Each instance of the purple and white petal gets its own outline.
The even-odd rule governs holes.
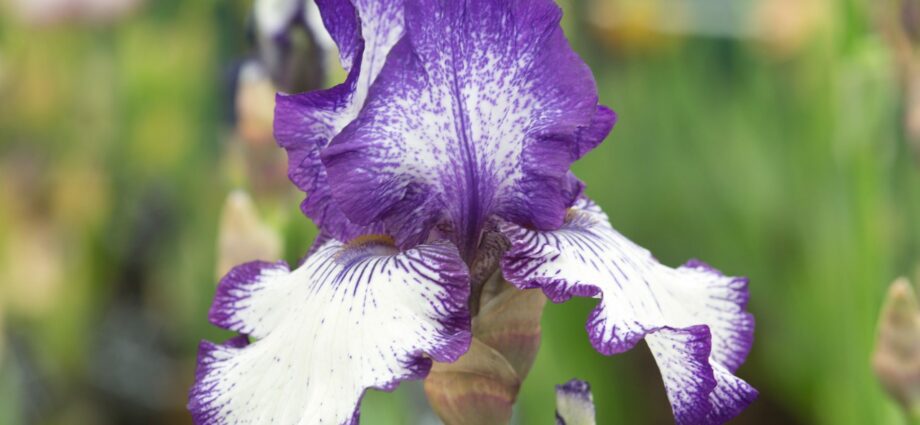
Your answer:
[[[319,16],[322,23],[338,51],[340,63],[346,72],[351,72],[357,60],[362,55],[363,44],[356,10],[351,0],[315,0]]]
[[[338,239],[347,240],[362,234],[373,233],[379,229],[352,224],[332,201],[328,178],[319,156],[320,150],[327,146],[331,139],[355,118],[364,104],[369,88],[377,77],[391,48],[403,36],[403,0],[318,0],[318,4],[326,27],[339,48],[341,63],[350,72],[345,82],[331,89],[299,94],[279,94],[276,98],[274,131],[276,140],[288,153],[289,178],[308,195],[301,206],[304,213],[315,221],[320,228]]]
[[[710,355],[711,334],[705,325],[680,330],[667,327],[648,335],[645,339],[659,367],[676,420],[677,424],[722,424],[737,416],[754,401],[759,393],[746,382],[735,376],[723,366],[712,361]]]
[[[630,350],[639,340],[645,338],[659,363],[678,423],[698,423],[707,417],[724,418],[726,412],[737,413],[752,400],[756,392],[746,384],[730,375],[744,362],[752,344],[754,323],[752,315],[745,311],[748,298],[747,279],[725,276],[702,262],[692,261],[676,269],[659,264],[650,253],[619,234],[611,227],[605,214],[592,202],[581,198],[569,212],[563,227],[554,231],[532,230],[509,223],[502,224],[502,230],[512,244],[501,263],[506,280],[521,288],[541,288],[552,301],[560,303],[574,296],[600,297],[599,305],[591,312],[586,327],[593,346],[603,354],[610,355]]]
[[[677,424],[701,424],[713,409],[709,396],[717,386],[713,368],[709,360],[711,349],[711,335],[705,324],[684,329],[663,328],[646,336],[645,340],[658,365]]]
[[[709,397],[712,407],[705,420],[704,424],[723,424],[737,416],[753,402],[760,393],[749,384],[736,376],[730,371],[720,364],[712,364],[717,385]]]
[[[356,424],[361,397],[367,388],[393,390],[400,381],[425,377],[433,361],[452,362],[466,351],[471,341],[468,301],[468,271],[452,244],[437,241],[401,253],[385,237],[365,237],[346,244],[331,240],[319,247],[298,269],[290,272],[283,263],[252,263],[237,267],[222,280],[209,317],[216,325],[251,335],[255,340],[250,345],[202,343],[196,380],[189,397],[189,407],[197,424],[311,423]]]
[[[283,320],[283,301],[269,296],[278,287],[275,282],[285,279],[291,272],[284,261],[273,263],[253,261],[233,268],[220,280],[209,314],[209,321],[219,327],[257,338],[263,338]]]
[[[590,70],[570,48],[559,25],[561,10],[550,0],[406,0],[406,36],[391,51],[359,117],[340,134],[322,154],[339,205],[355,223],[385,222],[402,246],[421,241],[432,227],[446,221],[455,231],[454,238],[464,256],[472,256],[482,228],[494,214],[520,224],[545,229],[557,227],[562,223],[572,187],[567,174],[571,163],[604,138],[616,119],[610,110],[598,107],[596,88]]]

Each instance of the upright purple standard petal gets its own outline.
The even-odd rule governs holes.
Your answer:
[[[571,200],[572,184],[567,171],[573,161],[603,140],[616,118],[610,109],[598,106],[595,83],[589,69],[570,48],[559,25],[561,12],[551,0],[406,0],[406,36],[391,51],[359,117],[337,137],[323,155],[337,202],[352,221],[362,224],[383,221],[402,246],[421,241],[433,226],[443,224],[453,228],[454,238],[464,256],[469,259],[490,216],[496,215],[520,224],[547,230],[560,226]]]
[[[339,48],[341,64],[350,72],[345,82],[331,89],[292,95],[279,94],[276,99],[274,131],[277,141],[288,153],[289,178],[308,195],[301,206],[304,213],[315,221],[322,230],[339,239],[347,240],[379,229],[352,224],[332,201],[328,178],[319,156],[320,152],[336,134],[356,117],[367,97],[368,89],[377,77],[389,51],[403,34],[403,0],[317,0],[325,25]]]
[[[512,244],[501,263],[506,280],[521,288],[541,288],[553,302],[562,302],[574,296],[592,296],[602,299],[588,319],[587,328],[592,344],[603,354],[609,355],[629,350],[641,339],[645,339],[657,360],[678,424],[723,423],[743,410],[756,396],[756,390],[732,374],[746,358],[752,344],[754,321],[745,309],[748,298],[746,279],[725,276],[699,261],[692,261],[676,269],[659,264],[648,251],[636,245],[615,231],[610,225],[605,214],[590,201],[581,200],[569,212],[564,225],[556,231],[537,231],[506,223],[501,228]]]
[[[367,388],[392,389],[402,380],[425,377],[433,361],[452,362],[466,351],[471,341],[468,307],[468,272],[455,247],[443,242],[428,244],[401,253],[383,237],[372,237],[345,244],[335,241],[325,242],[297,269],[292,272],[282,263],[251,263],[235,268],[221,282],[209,317],[214,324],[252,336],[256,341],[246,346],[243,339],[220,345],[202,342],[196,381],[190,393],[189,408],[197,424],[356,424],[361,397]]]

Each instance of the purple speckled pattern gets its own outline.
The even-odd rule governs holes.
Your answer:
[[[738,413],[756,397],[756,390],[731,374],[744,362],[752,344],[754,325],[753,316],[745,310],[748,299],[747,279],[726,276],[697,259],[675,269],[660,265],[648,251],[636,245],[615,231],[610,225],[606,215],[592,202],[582,197],[570,211],[563,226],[555,231],[532,230],[507,222],[500,227],[512,244],[502,260],[502,269],[506,279],[521,289],[540,288],[554,302],[563,302],[574,296],[600,298],[598,305],[590,314],[586,326],[592,344],[601,354],[610,355],[627,351],[644,338],[649,345],[659,365],[676,418],[679,424],[721,423]]]
[[[363,105],[370,87],[382,68],[390,49],[403,34],[403,0],[322,0],[317,2],[327,29],[339,48],[341,64],[349,71],[345,82],[330,89],[298,94],[279,94],[276,98],[274,129],[275,138],[288,154],[288,174],[291,181],[307,195],[301,206],[302,211],[316,222],[323,231],[338,239],[347,240],[363,234],[380,232],[378,227],[353,225],[332,200],[328,177],[320,159],[320,153],[340,130],[355,118]]]
[[[550,230],[562,224],[572,187],[567,174],[571,163],[606,137],[616,116],[608,109],[598,106],[596,88],[590,70],[571,49],[559,26],[561,11],[551,0],[406,0],[405,36],[392,50],[358,118],[345,128],[322,154],[338,206],[353,222],[363,224],[382,222],[402,247],[424,240],[430,229],[446,220],[455,232],[453,238],[465,258],[471,258],[483,227],[493,214],[517,223]]]
[[[244,337],[222,345],[202,342],[196,379],[189,396],[189,408],[197,424],[316,423],[357,424],[359,402],[366,389],[394,390],[400,381],[425,377],[433,361],[452,362],[467,350],[471,340],[468,308],[469,274],[455,247],[447,242],[434,242],[400,252],[384,237],[368,237],[346,245],[331,239],[316,249],[297,270],[289,271],[283,263],[250,263],[235,268],[221,281],[210,316],[216,325],[251,335],[255,342],[246,346]]]

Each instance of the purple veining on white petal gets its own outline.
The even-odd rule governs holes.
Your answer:
[[[758,394],[756,390],[744,381],[736,377],[722,365],[711,360],[711,335],[707,326],[703,325],[682,329],[664,328],[646,336],[646,341],[659,366],[675,416],[678,425],[694,425],[699,424],[710,425],[723,424],[738,415],[754,401]]]
[[[605,214],[592,202],[582,198],[570,212],[564,225],[556,231],[535,231],[509,223],[502,224],[502,230],[512,243],[502,262],[503,273],[508,281],[523,289],[540,287],[552,301],[561,302],[575,296],[600,298],[598,305],[590,314],[586,327],[592,344],[603,354],[609,355],[630,350],[640,339],[646,339],[658,361],[679,423],[700,423],[710,417],[722,420],[730,413],[735,415],[757,395],[755,390],[731,375],[744,361],[752,345],[754,324],[752,315],[745,310],[748,299],[747,279],[726,276],[696,259],[676,269],[660,265],[648,251],[636,245],[615,231],[610,225]],[[726,382],[725,388],[715,386],[718,378]]]
[[[751,404],[755,401],[759,394],[750,384],[735,376],[725,368],[717,364],[713,366],[717,385],[709,398],[712,408],[703,423],[709,425],[723,424],[737,416]]]
[[[247,336],[240,335],[229,340],[222,344],[217,344],[207,341],[201,341],[199,346],[195,379],[196,384],[190,389],[188,408],[192,414],[193,421],[197,424],[215,423],[209,409],[199,403],[213,390],[213,385],[198,385],[198,383],[203,381],[209,374],[213,372],[215,364],[219,364],[223,355],[227,350],[241,349],[249,345]]]
[[[289,269],[286,263],[282,261],[271,263],[259,261],[255,261],[232,268],[220,281],[208,316],[211,323],[222,328],[259,338],[264,337],[270,329],[276,326],[278,320],[276,306],[266,302],[272,299],[265,297],[259,297],[257,292],[265,290],[276,280],[289,274]]]
[[[712,409],[712,404],[708,398],[717,385],[713,369],[709,360],[711,348],[711,336],[708,328],[704,324],[683,329],[663,328],[647,335],[645,339],[658,365],[677,424],[701,424]]]
[[[355,223],[383,222],[403,247],[422,240],[432,227],[446,220],[455,231],[454,239],[468,261],[478,244],[482,229],[492,215],[544,229],[560,226],[574,187],[567,174],[571,163],[604,138],[616,119],[612,112],[597,105],[596,88],[589,69],[570,48],[559,26],[560,10],[551,0],[408,0],[406,8],[406,36],[391,51],[359,117],[337,137],[322,154],[339,206]]]
[[[362,234],[380,232],[379,226],[363,226],[352,224],[333,201],[327,175],[319,156],[321,151],[337,133],[357,116],[366,99],[369,88],[377,76],[390,49],[403,34],[403,0],[319,0],[319,5],[325,25],[339,47],[342,64],[349,72],[345,82],[331,89],[291,95],[279,94],[276,99],[274,130],[277,141],[288,153],[289,178],[308,195],[301,206],[302,211],[316,222],[322,230],[340,240],[347,240]]]
[[[747,357],[753,344],[755,321],[754,316],[746,310],[750,295],[748,289],[749,280],[745,277],[734,277],[726,276],[711,266],[697,259],[692,259],[677,269],[686,272],[691,270],[702,279],[707,281],[710,288],[717,292],[720,302],[727,302],[737,307],[736,311],[733,307],[730,312],[722,312],[727,316],[731,316],[725,320],[712,321],[709,325],[714,339],[713,355],[719,363],[733,373],[741,366]]]
[[[275,423],[280,424],[318,423],[357,424],[359,401],[368,387],[392,391],[400,381],[425,377],[433,361],[453,362],[466,351],[471,340],[470,329],[468,272],[455,247],[446,242],[430,243],[401,253],[384,237],[364,237],[346,245],[331,239],[315,250],[296,271],[289,271],[283,263],[252,263],[237,267],[221,281],[210,318],[217,325],[249,334],[256,339],[251,345],[202,343],[196,381],[190,393],[189,407],[197,424]]]

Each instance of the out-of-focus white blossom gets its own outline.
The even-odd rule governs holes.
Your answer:
[[[327,58],[335,49],[333,41],[323,25],[318,9],[313,0],[256,0],[253,6],[253,20],[255,28],[255,40],[259,59],[280,91],[291,93],[317,89],[324,83]]]
[[[281,240],[279,235],[269,226],[263,223],[250,196],[244,191],[238,190],[229,194],[225,202],[221,215],[218,233],[217,252],[217,276],[223,276],[235,265],[255,260],[273,259],[281,256]]]

